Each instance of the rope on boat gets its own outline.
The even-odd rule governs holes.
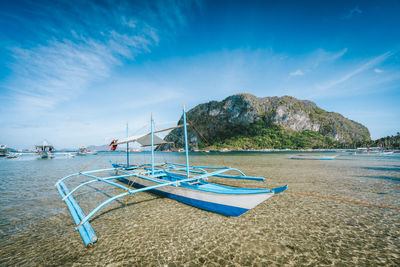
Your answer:
[[[168,143],[169,142],[165,141],[168,136],[171,135],[175,137],[183,143],[184,143],[184,138],[182,137],[180,137],[174,134],[173,131],[170,131],[164,138],[162,143],[154,150],[157,151],[158,151],[164,143]],[[210,147],[211,145],[208,141],[195,127],[189,120],[187,117],[187,120],[190,125],[198,134]],[[219,152],[216,152],[217,156],[219,156],[223,164],[223,166],[227,166],[226,165],[222,156],[217,153]],[[208,157],[210,157],[211,156],[202,151],[201,152],[201,153]],[[191,143],[187,144],[192,147],[194,147],[189,144]],[[155,126],[156,128],[155,122],[153,122]],[[164,161],[164,156],[163,159]],[[174,144],[175,146],[175,143]]]
[[[142,168],[138,174],[137,177],[136,175],[133,181],[130,179],[132,178],[133,174],[129,176],[129,180],[127,186],[127,190],[125,191],[128,191],[131,187],[132,186],[133,186],[136,181],[138,177],[139,174],[140,175],[144,170],[144,168]],[[127,204],[129,195],[127,195],[125,199],[125,207],[127,207]],[[131,180],[132,182],[131,184]],[[133,194],[132,195],[133,197]]]
[[[345,202],[362,205],[371,206],[382,208],[398,210],[400,210],[400,208],[395,207],[387,206],[372,204],[364,202],[355,201],[338,198],[333,197],[316,195],[307,193],[297,192],[289,190],[286,190],[286,192],[293,194],[301,195],[306,196],[316,197],[326,199],[338,201]]]
[[[211,144],[201,133],[195,126],[187,117],[186,119],[192,127],[197,134],[210,146],[211,146]],[[223,164],[223,166],[227,166],[225,162],[223,157],[216,151],[216,155],[220,158]],[[204,154],[208,155],[205,153],[204,153]]]
[[[88,168],[88,167],[101,158],[105,155],[105,153],[101,153],[101,154],[91,161],[80,170],[79,173],[80,173]]]
[[[171,131],[163,138],[163,142],[159,145],[156,147],[155,152],[159,150],[162,146],[164,143],[168,143],[166,140],[166,138],[170,135],[174,136],[175,137],[183,143],[184,143],[184,141],[183,137],[180,137],[174,134],[173,131]],[[196,133],[210,146],[211,146],[211,143],[208,141],[188,118],[187,119],[186,117],[187,121]],[[216,151],[216,155],[219,157],[222,162],[222,166],[226,166],[226,164],[223,157]],[[202,151],[202,152],[204,155],[209,156],[208,154]],[[155,127],[156,127],[155,122],[153,122]],[[190,147],[190,144],[189,145]]]
[[[163,141],[155,148],[154,152],[156,152],[160,150],[163,144],[167,144],[168,142],[166,141],[167,137],[171,134],[178,138],[179,140],[179,137],[178,137],[171,132],[173,131],[170,131],[163,139]],[[165,163],[166,161],[163,154],[161,154],[162,159]],[[155,122],[153,119],[154,128],[157,129],[155,128],[157,127]],[[183,139],[180,140],[183,142]]]

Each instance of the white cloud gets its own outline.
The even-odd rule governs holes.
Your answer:
[[[23,106],[27,106],[43,108],[50,108],[59,103],[74,97],[87,87],[89,83],[100,79],[105,78],[109,75],[111,67],[120,62],[105,45],[98,42],[93,41],[81,44],[77,44],[70,41],[53,41],[47,46],[39,46],[32,49],[16,48],[12,50],[16,62],[11,65],[15,76],[13,81],[5,86],[10,90],[14,92],[16,100]]]
[[[316,68],[323,63],[330,62],[337,60],[347,53],[348,49],[346,48],[343,49],[337,52],[332,52],[326,51],[322,49],[318,49],[315,53],[314,51],[313,59],[314,57],[313,62],[311,68],[315,69]]]
[[[376,68],[375,67],[374,72],[378,73],[382,73],[384,71],[382,69]]]
[[[299,76],[304,75],[304,72],[300,69],[297,70],[288,74],[291,76]]]
[[[24,110],[35,109],[43,110],[50,109],[81,94],[92,84],[105,79],[109,77],[115,67],[135,58],[138,54],[150,52],[152,48],[158,44],[160,36],[167,37],[171,36],[170,32],[176,31],[186,23],[186,12],[191,7],[187,2],[170,6],[160,2],[155,3],[156,9],[152,9],[148,3],[142,3],[140,7],[132,6],[127,2],[116,5],[102,5],[91,2],[84,4],[85,8],[77,8],[71,3],[61,1],[60,5],[55,6],[51,5],[41,6],[32,3],[32,9],[39,9],[38,14],[37,26],[34,30],[41,40],[30,40],[34,45],[23,44],[10,48],[14,61],[8,64],[13,73],[2,86],[11,92],[16,102],[16,106]],[[141,12],[131,13],[138,8],[141,8]],[[166,28],[165,22],[171,26]]]
[[[382,62],[392,55],[393,53],[389,51],[370,60],[359,66],[353,70],[342,76],[338,78],[332,80],[324,84],[321,84],[317,86],[319,89],[324,90],[331,88],[345,82],[358,74],[363,72],[374,67]]]
[[[327,51],[323,49],[318,49],[311,53],[312,54],[308,54],[301,60],[301,64],[302,68],[295,71],[289,73],[289,76],[301,76],[314,71],[319,67],[324,66],[333,62],[339,59],[345,54],[346,54],[348,50],[349,49],[345,48],[337,52],[333,52]]]

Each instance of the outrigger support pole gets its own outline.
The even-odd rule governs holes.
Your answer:
[[[186,164],[186,168],[187,178],[189,178],[189,164],[188,147],[187,133],[186,116],[185,107],[183,104],[183,117],[184,129],[185,147]]]
[[[239,169],[228,167],[218,167],[198,166],[189,166],[191,172],[196,173],[206,173],[205,169],[224,169],[237,172],[241,174],[240,176],[223,174],[217,174],[213,176],[223,178],[238,179],[246,180],[261,181],[265,181],[265,178],[261,177],[247,176],[241,171]],[[165,162],[166,165],[170,165],[172,169],[180,169],[175,167],[176,166],[186,167],[186,165],[182,164],[175,163]],[[194,171],[196,170],[200,170],[200,172],[198,171]]]
[[[133,174],[118,176],[112,176],[99,179],[98,177],[94,176],[88,176],[90,175],[82,174],[85,176],[92,177],[92,178],[96,177],[95,179],[85,182],[77,186],[66,195],[62,200],[64,200],[67,198],[80,188],[91,183],[100,181],[104,181],[116,179],[131,177],[132,175]]]
[[[113,197],[105,201],[99,205],[94,209],[84,218],[82,220],[76,227],[76,229],[78,229],[83,225],[95,214],[102,208],[111,202],[115,200],[126,196],[132,194],[145,191],[156,189],[156,188],[179,184],[183,182],[188,182],[192,181],[206,178],[213,175],[222,173],[228,171],[226,169],[220,170],[213,172],[190,178],[185,179],[171,182],[168,182],[152,186],[142,188],[133,190],[129,188],[126,192],[119,195]],[[135,174],[131,175],[141,177],[141,175]]]
[[[212,176],[219,177],[241,179],[245,179],[248,177],[235,178],[241,176],[226,175],[222,174],[228,171],[235,171],[236,169],[225,167],[208,167],[216,169],[208,173],[201,168],[207,169],[207,167],[192,166],[180,164],[165,163],[163,164],[181,166],[182,168],[171,167],[171,170],[177,170],[182,171],[190,169],[194,173],[199,174],[186,179],[168,182],[163,182],[154,178],[154,175],[150,175],[151,170],[147,169],[144,173],[135,171],[131,172],[126,171],[124,168],[112,168],[81,172],[69,175],[59,180],[56,184],[56,186],[63,200],[65,201],[75,223],[76,227],[80,234],[86,247],[90,247],[97,241],[97,237],[89,223],[89,219],[103,207],[113,201],[126,196],[140,192],[151,190],[161,187],[172,185],[178,185],[181,183],[205,179]],[[73,193],[83,186],[97,181],[109,184],[125,190],[125,192],[109,199],[99,205],[87,215],[85,215],[80,207],[73,197]],[[138,189],[132,189],[110,181],[111,180],[130,177],[132,176],[155,182],[160,184]],[[64,183],[65,179],[80,175],[89,177],[94,179],[81,184],[72,190],[70,191]],[[112,170],[119,170],[125,175],[103,177],[103,178],[90,174]],[[267,193],[278,193],[285,190],[287,186],[286,187],[271,189],[265,189]],[[259,177],[251,177],[252,181],[261,178]]]
[[[129,142],[126,143],[127,155],[127,167],[129,167]],[[128,125],[128,121],[126,124],[126,136],[129,137]]]
[[[151,172],[153,176],[154,174],[154,151],[153,147],[154,143],[154,138],[153,121],[153,113],[151,113]]]

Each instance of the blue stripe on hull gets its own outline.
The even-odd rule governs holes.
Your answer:
[[[186,204],[205,210],[213,212],[224,215],[229,216],[237,217],[244,213],[248,211],[248,209],[226,205],[210,202],[194,199],[170,193],[155,189],[149,190],[150,192],[179,201]],[[134,182],[133,186],[137,188],[142,188],[146,186],[144,186]],[[120,182],[129,183],[129,180],[124,178],[119,178]]]

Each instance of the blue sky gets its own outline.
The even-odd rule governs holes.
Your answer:
[[[223,99],[230,95],[242,92],[250,93],[260,97],[290,95],[298,98],[311,100],[324,109],[340,113],[367,126],[373,139],[394,134],[400,130],[400,1],[82,1],[0,1],[0,142],[18,148],[31,148],[36,143],[46,138],[58,148],[70,148],[92,144],[99,145],[108,142],[111,138],[123,136],[125,124],[128,120],[132,134],[147,123],[152,111],[158,126],[176,123],[180,116],[182,103],[189,109],[203,102]]]

